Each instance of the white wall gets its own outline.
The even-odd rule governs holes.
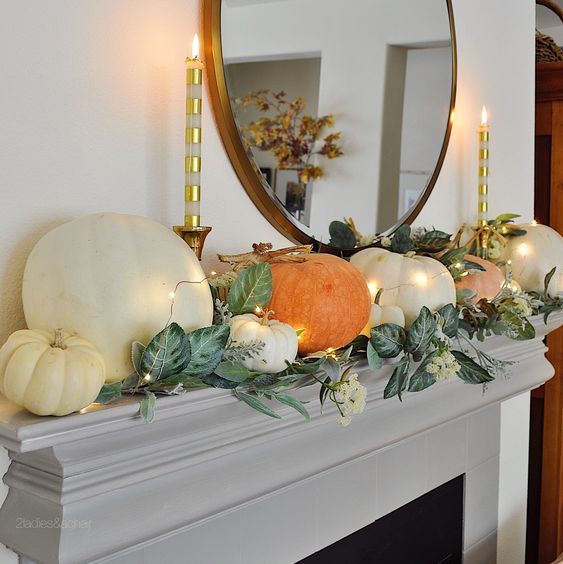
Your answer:
[[[142,214],[171,225],[182,220],[184,107],[184,58],[200,22],[198,0],[4,0],[0,24],[0,137],[0,186],[2,217],[0,224],[0,342],[24,324],[20,298],[22,270],[32,245],[52,227],[73,217],[104,210]],[[532,218],[533,200],[534,53],[534,0],[512,2],[508,26],[505,0],[454,0],[459,54],[458,102],[453,136],[440,179],[418,222],[455,230],[462,221],[476,221],[476,132],[482,103],[486,103],[491,115],[491,214],[510,211]],[[206,245],[205,267],[216,266],[215,252],[243,252],[255,241],[270,241],[279,246],[287,241],[270,226],[246,196],[229,164],[207,105],[204,114],[203,222],[214,227]]]

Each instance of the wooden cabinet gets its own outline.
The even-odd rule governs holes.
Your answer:
[[[547,342],[549,349],[548,358],[555,368],[555,376],[546,384],[532,393],[532,414],[530,444],[530,488],[528,518],[527,564],[547,564],[554,561],[563,549],[563,328],[549,335]],[[535,212],[537,220],[563,233],[563,63],[537,64],[536,72]]]

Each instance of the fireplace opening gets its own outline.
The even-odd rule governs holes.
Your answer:
[[[300,561],[299,564],[396,564],[462,564],[462,558],[464,476],[462,475],[429,492],[352,534]]]

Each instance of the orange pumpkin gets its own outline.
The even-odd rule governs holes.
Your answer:
[[[297,329],[304,329],[299,338],[299,353],[304,355],[330,348],[339,348],[350,342],[360,333],[367,322],[370,314],[371,298],[368,287],[361,273],[347,261],[332,255],[319,253],[306,256],[303,263],[282,263],[272,264],[273,288],[272,298],[268,308],[274,312],[273,317]]]
[[[466,255],[464,259],[476,263],[482,266],[486,270],[464,276],[456,283],[456,288],[466,288],[475,291],[478,295],[471,301],[476,302],[483,298],[490,299],[494,298],[499,292],[505,280],[505,276],[501,270],[493,263],[476,256],[470,255]]]

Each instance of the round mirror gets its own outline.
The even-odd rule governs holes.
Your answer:
[[[223,141],[239,177],[250,197],[272,224],[291,239],[336,251],[370,244],[377,234],[387,234],[416,217],[434,186],[446,151],[453,113],[456,78],[455,35],[451,0],[204,0],[207,58],[212,102]],[[340,232],[335,221],[348,223],[349,229]]]

